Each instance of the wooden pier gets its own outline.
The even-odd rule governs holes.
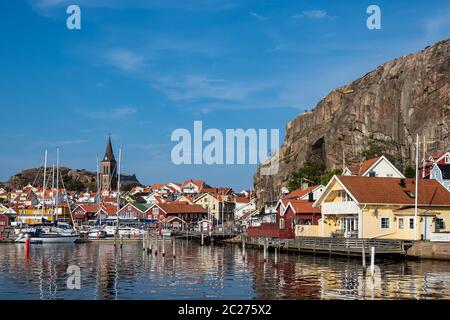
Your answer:
[[[413,242],[411,241],[384,239],[356,239],[312,237],[298,237],[294,239],[281,239],[271,240],[267,238],[253,238],[245,237],[245,244],[252,247],[264,248],[265,245],[269,249],[277,249],[280,251],[301,252],[317,254],[337,255],[344,256],[356,256],[360,257],[363,255],[370,256],[371,248],[375,248],[377,255],[405,256],[408,248],[412,246]]]
[[[177,238],[186,238],[201,241],[203,235],[203,240],[206,241],[220,241],[233,238],[239,235],[239,233],[230,231],[219,231],[207,232],[189,231],[189,232],[182,230],[184,231],[175,231],[173,232],[173,236]]]

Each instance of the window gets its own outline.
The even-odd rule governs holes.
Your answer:
[[[280,229],[285,229],[285,219],[284,218],[280,218]]]
[[[384,229],[390,229],[390,218],[384,217],[385,218],[381,218],[381,228]]]
[[[351,198],[346,191],[342,191],[341,194],[341,201],[344,202],[348,202],[353,200]]]
[[[404,220],[403,218],[399,218],[398,221],[398,229],[404,229]]]
[[[450,155],[446,155],[445,158],[445,163],[448,164],[450,163]]]
[[[415,227],[414,218],[409,218],[409,229],[411,230],[415,229]]]
[[[435,224],[436,228],[436,230],[440,230],[445,229],[445,222],[443,218],[436,218]]]
[[[159,213],[159,208],[156,207],[152,209],[152,212],[154,215]]]

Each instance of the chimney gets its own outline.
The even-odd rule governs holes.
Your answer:
[[[406,187],[406,182],[404,178],[401,178],[400,181],[400,186],[404,188]]]
[[[309,192],[308,195],[308,201],[310,202],[314,202],[314,196],[313,192]]]

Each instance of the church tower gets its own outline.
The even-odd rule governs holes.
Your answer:
[[[117,187],[117,169],[116,171],[117,166],[116,161],[114,155],[111,138],[110,136],[108,142],[106,149],[105,154],[101,162],[101,187],[102,191],[108,191],[113,189]]]

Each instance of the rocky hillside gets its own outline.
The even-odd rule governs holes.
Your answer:
[[[277,174],[270,176],[262,176],[259,169],[254,176],[254,183],[260,204],[269,199],[271,193],[273,197],[280,194],[281,188],[287,186],[291,173],[297,170],[307,160],[323,162],[328,169],[342,167],[343,153],[347,164],[356,164],[363,160],[365,155],[381,152],[393,159],[396,165],[402,169],[409,164],[413,164],[415,148],[414,144],[417,133],[426,139],[427,153],[449,149],[450,100],[450,38],[430,46],[419,52],[402,57],[386,63],[357,80],[334,90],[321,100],[312,111],[302,114],[287,124],[285,140],[280,150],[280,167]]]
[[[67,190],[77,191],[96,190],[96,173],[81,169],[73,169],[62,167],[60,169],[64,184]],[[36,186],[42,186],[43,182],[43,167],[39,168],[34,168],[25,170],[11,177],[5,184],[6,187],[10,189],[21,188],[30,183]],[[126,190],[127,186],[134,185],[140,185],[140,184],[135,175],[121,175],[123,189]],[[50,179],[48,186],[51,186],[52,173],[50,168],[47,172],[47,179]]]

